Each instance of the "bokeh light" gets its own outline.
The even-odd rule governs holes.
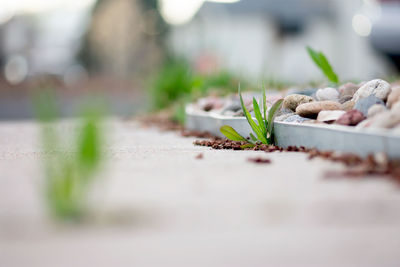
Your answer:
[[[356,14],[355,16],[354,14],[352,21],[352,25],[354,30],[358,35],[363,36],[365,37],[370,35],[372,26],[371,21],[367,16],[360,14]]]

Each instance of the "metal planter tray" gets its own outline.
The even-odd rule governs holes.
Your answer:
[[[322,125],[304,124],[281,122],[276,122],[274,127],[275,129],[275,138],[276,144],[282,147],[293,146],[303,146],[309,148],[315,148],[321,150],[332,150],[357,154],[361,156],[366,156],[371,153],[382,152],[386,153],[391,158],[400,158],[400,135],[396,135],[385,129],[365,129],[361,130],[346,126],[334,125]],[[217,136],[222,136],[219,130],[222,125],[230,125],[239,133],[244,136],[248,136],[251,131],[251,129],[244,117],[229,117],[210,112],[206,112],[194,109],[192,105],[186,106],[186,126],[188,129],[195,130],[207,131]]]

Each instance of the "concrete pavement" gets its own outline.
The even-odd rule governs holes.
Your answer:
[[[400,266],[400,191],[397,185],[382,179],[325,179],[326,172],[344,170],[342,165],[319,159],[309,161],[306,155],[298,153],[270,153],[247,151],[221,151],[192,145],[194,138],[183,138],[172,132],[160,132],[156,129],[145,129],[136,122],[115,120],[108,121],[107,161],[91,195],[91,204],[98,217],[97,221],[80,225],[65,225],[56,223],[47,216],[42,196],[43,171],[41,164],[43,157],[49,156],[38,147],[38,125],[31,121],[0,122],[0,266],[225,266]],[[246,160],[255,156],[269,157],[272,161],[270,165],[257,165]],[[68,123],[58,126],[66,133],[73,133],[75,128]],[[199,153],[203,153],[203,159],[195,159]]]

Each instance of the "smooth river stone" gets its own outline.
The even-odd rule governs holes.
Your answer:
[[[312,118],[316,118],[319,112],[323,110],[341,110],[341,104],[337,102],[331,101],[319,101],[317,102],[312,102],[299,105],[296,109],[296,114],[297,114],[303,117]]]
[[[374,116],[380,113],[387,111],[387,108],[384,106],[380,104],[376,104],[372,106],[371,106],[368,111],[367,116],[369,118]]]
[[[346,113],[346,111],[340,110],[323,110],[318,114],[317,119],[317,121],[324,122],[328,123],[333,122],[340,118],[342,115]]]
[[[400,102],[400,86],[395,86],[392,88],[392,92],[389,95],[387,101],[387,105],[390,109],[396,102]]]
[[[348,101],[344,103],[341,105],[342,109],[342,110],[347,111],[352,110],[355,104],[355,102],[350,100],[351,101]]]
[[[338,89],[340,97],[341,98],[348,97],[352,98],[354,94],[360,87],[361,86],[353,83],[348,83],[341,85]]]
[[[377,115],[370,118],[358,125],[362,128],[368,127],[369,128],[392,128],[396,127],[400,125],[400,113],[391,111],[388,111],[377,114]]]
[[[289,109],[293,111],[295,111],[298,105],[299,106],[301,104],[308,103],[313,101],[313,98],[309,96],[297,94],[293,94],[285,97],[283,103],[283,108]]]
[[[366,83],[357,90],[354,95],[352,100],[356,102],[360,99],[363,98],[373,95],[380,99],[384,101],[386,100],[391,91],[391,85],[387,82],[383,80],[379,79],[375,79],[370,81]]]
[[[354,126],[358,124],[365,119],[365,117],[362,112],[361,112],[357,110],[351,110],[349,111],[348,111],[337,120],[336,119],[336,124],[352,126]]]
[[[334,101],[338,101],[339,99],[339,93],[335,88],[327,87],[328,88],[320,89],[316,92],[316,99],[319,101],[325,101],[329,100]]]

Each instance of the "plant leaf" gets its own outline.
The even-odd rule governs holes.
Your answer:
[[[252,141],[257,142],[257,138],[251,133],[250,132],[250,137]]]
[[[267,143],[267,139],[266,139],[257,125],[252,119],[251,115],[250,114],[244,104],[244,103],[240,90],[240,84],[239,86],[239,93],[242,109],[247,120],[252,129],[256,135],[259,141],[260,141],[265,144]]]
[[[249,144],[242,145],[241,148],[243,149],[247,148],[251,148],[255,147],[255,144],[253,144],[249,143]]]
[[[268,122],[266,113],[267,113],[266,95],[264,83],[263,85],[263,94],[262,98],[263,102],[263,112],[264,116],[265,128],[268,129]]]
[[[78,161],[82,168],[90,170],[94,169],[99,163],[100,159],[101,153],[99,149],[100,147],[99,142],[100,144],[100,136],[99,132],[97,119],[93,117],[86,118],[83,126],[81,130],[81,136],[79,136],[77,145],[78,157]]]
[[[268,117],[268,127],[267,132],[269,133],[269,137],[271,140],[273,132],[274,119],[276,115],[276,113],[280,108],[282,104],[283,100],[284,99],[280,99],[274,103],[269,112]]]
[[[265,135],[266,137],[266,131],[265,126],[260,109],[260,108],[255,98],[253,98],[253,104],[255,116],[258,122],[259,129],[260,129],[264,137]]]
[[[307,46],[306,48],[310,56],[315,63],[329,80],[333,83],[338,84],[339,80],[337,75],[334,71],[332,67],[326,57],[322,52],[318,52],[312,49],[311,47]]]
[[[244,141],[248,142],[248,140],[235,131],[233,128],[227,125],[225,125],[220,128],[220,132],[229,139],[233,141]]]

